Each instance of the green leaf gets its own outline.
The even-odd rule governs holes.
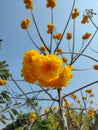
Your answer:
[[[6,121],[2,119],[0,119],[0,123],[1,122],[4,124],[6,124]]]
[[[3,114],[1,115],[2,119],[8,120],[8,118]]]
[[[9,113],[11,120],[14,120],[14,117],[12,113],[10,111]]]
[[[18,112],[16,109],[15,109],[11,109],[11,110],[15,116],[20,114]]]
[[[4,91],[1,93],[1,94],[3,98],[4,98],[8,101],[9,101],[11,96],[8,92]]]

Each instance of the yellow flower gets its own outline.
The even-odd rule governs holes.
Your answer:
[[[23,66],[22,68],[21,75],[24,77],[25,81],[26,81],[30,83],[33,83],[37,81],[39,77],[39,75],[37,71],[38,67],[38,60],[40,59],[40,55],[37,51],[33,50],[29,50],[28,52],[27,50],[23,59],[23,64],[22,62]]]
[[[27,51],[26,51],[24,56],[23,59],[22,65],[21,76],[23,76],[25,81],[30,83],[34,83],[37,82],[40,86],[45,87],[51,88],[55,88],[57,89],[68,85],[69,82],[73,75],[71,71],[72,71],[73,67],[71,66],[65,66],[63,69],[62,66],[63,62],[61,58],[54,54],[50,54],[44,55],[40,54],[35,50],[29,50]]]
[[[77,99],[77,95],[74,93],[72,93],[71,96],[72,98]]]
[[[59,48],[55,51],[58,53],[62,53],[62,49],[60,48]]]
[[[91,92],[90,97],[94,97],[94,94],[92,93]]]
[[[68,33],[67,32],[66,37],[68,40],[72,39],[72,33]]]
[[[30,19],[24,19],[26,20],[22,20],[21,25],[22,29],[26,30],[27,29],[29,28],[29,25],[31,21]]]
[[[65,64],[68,60],[68,58],[64,57],[62,59]]]
[[[33,113],[29,115],[29,121],[32,122],[35,120],[36,116],[36,115],[37,114]]]
[[[82,102],[78,99],[77,98],[77,103],[81,103]]]
[[[97,64],[93,66],[94,71],[95,70],[98,70],[98,64]]]
[[[77,8],[75,8],[73,13],[72,14],[72,19],[74,19],[78,17],[79,16],[79,12]]]
[[[53,54],[47,54],[47,55],[42,57],[41,59],[40,57],[40,61],[39,66],[40,66],[38,72],[39,70],[40,78],[40,79],[51,80],[58,76],[61,70],[62,66],[62,59],[57,56]]]
[[[93,118],[94,116],[94,108],[91,107],[88,112],[89,116]]]
[[[45,110],[44,108],[44,113],[48,113],[50,111],[47,107]]]
[[[83,96],[82,99],[85,100],[88,98],[85,96]]]
[[[47,6],[47,8],[51,7],[52,8],[56,7],[56,0],[47,0],[46,8]]]
[[[48,28],[47,33],[52,34],[52,33],[54,30],[54,25],[52,24],[48,24],[47,27]]]
[[[24,2],[27,10],[28,9],[34,9],[33,4],[32,6],[33,2],[32,0],[24,0]]]
[[[68,108],[69,106],[68,102],[67,104],[66,102],[64,105],[64,108]]]
[[[82,20],[81,23],[84,24],[88,23],[89,22],[88,19],[89,21],[89,16],[85,15]]]
[[[92,33],[89,32],[85,33],[82,37],[83,41],[84,40],[88,39],[91,35],[91,34]]]
[[[92,91],[92,89],[88,89],[84,91],[87,93],[91,93]]]
[[[66,67],[62,68],[61,72],[58,76],[58,77],[53,78],[55,79],[50,80],[50,81],[46,79],[47,80],[41,80],[41,79],[38,81],[39,85],[43,87],[45,87],[49,88],[47,87],[52,88],[59,89],[60,88],[68,85],[70,81],[70,80],[72,77],[72,71],[71,73],[72,68],[69,66],[64,66]]]
[[[0,86],[5,86],[7,83],[7,81],[2,79],[0,79]]]
[[[45,52],[46,51],[46,47],[45,46],[41,46],[40,49],[41,51]]]
[[[55,107],[54,105],[52,108],[52,111],[56,111],[57,109],[56,105]]]
[[[58,33],[58,34],[53,35],[53,38],[59,40],[61,40],[62,36],[62,33]]]

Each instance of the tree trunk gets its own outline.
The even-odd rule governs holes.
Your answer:
[[[65,114],[63,106],[63,101],[64,103],[63,96],[62,89],[58,89],[58,93],[59,101],[59,110],[60,122],[60,126],[61,130],[68,130],[67,120]]]

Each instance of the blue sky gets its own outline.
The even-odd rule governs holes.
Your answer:
[[[20,75],[20,73],[22,65],[22,58],[24,54],[25,51],[29,49],[35,49],[35,48],[28,37],[26,31],[22,30],[20,26],[21,20],[27,18],[31,18],[30,12],[26,10],[22,0],[0,0],[0,38],[3,39],[2,45],[2,49],[0,51],[0,60],[6,60],[9,65],[10,72],[16,80],[17,79],[22,79]],[[82,35],[86,32],[94,32],[95,28],[90,24],[83,26],[85,25],[80,25],[79,21],[81,21],[82,17],[82,15],[85,9],[93,9],[97,14],[98,10],[98,1],[96,0],[85,0],[87,1],[80,0],[76,0],[76,4],[75,7],[79,9],[80,13],[80,17],[77,19],[76,24],[76,36],[77,34],[76,41],[76,50],[77,50],[82,41],[81,39],[81,35]],[[66,93],[70,92],[83,86],[91,82],[98,80],[98,71],[95,71],[92,69],[88,71],[76,72],[74,72],[74,76],[75,75],[70,84],[69,87],[65,88],[64,91]],[[49,23],[50,17],[49,13],[50,13],[49,9],[45,9],[46,0],[34,0],[35,8],[34,13],[37,20],[38,25],[46,42],[48,43],[48,36],[45,32],[47,28],[46,27],[47,23]],[[62,32],[65,23],[72,5],[72,0],[62,0],[57,0],[57,8],[54,9],[54,22],[56,26],[57,32]],[[82,58],[75,63],[75,68],[90,68],[97,62],[92,62],[92,61],[82,57]],[[41,45],[41,43],[37,36],[35,32],[36,32],[33,24],[31,25],[30,26],[30,31],[32,34],[33,39],[39,44],[37,45]],[[98,89],[98,84],[96,84],[89,88],[93,88],[95,95],[95,100],[97,104],[98,102],[98,93],[97,95]],[[98,38],[98,34],[97,34],[91,45],[98,51],[98,42],[97,44]],[[90,50],[89,49],[84,53],[90,55],[98,59],[98,54],[96,54]],[[28,86],[30,86],[26,83],[19,83],[19,84],[22,88],[24,91],[28,91]],[[15,91],[16,87],[9,82],[8,88],[9,87]],[[93,19],[96,24],[98,23],[98,15],[96,15]],[[66,48],[65,44],[68,44],[63,41],[62,42],[61,47]],[[70,24],[67,30],[70,31],[72,30],[72,24]],[[0,88],[1,92],[2,88]]]

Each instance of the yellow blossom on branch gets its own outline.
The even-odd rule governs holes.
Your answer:
[[[82,102],[78,99],[77,98],[77,103],[81,104],[80,103]]]
[[[51,7],[52,8],[56,7],[56,0],[47,0],[46,8],[47,6],[47,8]]]
[[[85,100],[88,98],[85,96],[83,96],[82,99]]]
[[[72,19],[74,19],[78,17],[79,16],[79,12],[77,8],[75,8],[73,13],[72,14]]]
[[[48,28],[47,33],[52,34],[52,33],[54,30],[54,25],[52,24],[48,24],[47,27]]]
[[[29,116],[29,121],[32,122],[35,120],[36,116],[36,114],[35,113],[31,113]]]
[[[46,51],[46,47],[45,46],[41,46],[40,49],[43,53],[44,52]]]
[[[93,118],[94,116],[94,108],[91,107],[88,112],[89,116]]]
[[[24,78],[25,81],[31,83],[33,83],[37,81],[39,76],[38,72],[37,71],[38,60],[40,57],[40,55],[37,51],[33,50],[30,50],[26,51],[24,56],[23,59],[23,64],[22,62],[23,66],[22,69],[21,74]]]
[[[59,48],[55,51],[58,53],[62,53],[62,49],[60,48]]]
[[[65,64],[68,60],[68,58],[64,57],[62,59]]]
[[[83,41],[84,40],[88,39],[91,35],[91,34],[92,33],[89,32],[85,33],[82,37]]]
[[[46,81],[46,79],[50,80],[53,79],[58,76],[60,72],[62,67],[62,63],[63,63],[61,58],[60,58],[57,56],[53,54],[47,54],[46,56],[42,56],[42,58],[40,58],[39,67],[38,72],[39,70],[40,79],[45,79]]]
[[[92,91],[92,89],[88,89],[84,91],[87,93],[91,93]]]
[[[67,33],[66,36],[67,39],[70,40],[72,39],[72,33]]]
[[[53,37],[54,39],[61,40],[62,37],[62,33],[57,33],[59,34],[54,34]]]
[[[97,64],[93,66],[94,71],[95,70],[98,70],[98,64]]]
[[[34,9],[33,5],[33,1],[31,0],[24,0],[25,5],[26,9]]]
[[[72,93],[71,96],[72,98],[77,99],[77,95],[74,93]]]
[[[44,111],[44,113],[49,113],[50,109],[49,111],[49,108],[45,108]]]
[[[94,94],[92,93],[91,92],[90,97],[94,97]]]
[[[48,88],[53,88],[58,89],[62,87],[67,86],[69,84],[70,80],[73,76],[72,71],[71,73],[72,68],[68,66],[64,66],[66,67],[62,68],[61,72],[58,77],[54,78],[54,79],[49,81],[48,79],[44,80],[41,80],[41,78],[38,82],[40,86]]]
[[[56,111],[57,109],[56,105],[55,107],[54,105],[52,108],[52,111]]]
[[[0,86],[3,86],[7,84],[7,81],[2,79],[0,79]]]
[[[84,24],[88,23],[89,22],[88,19],[89,21],[89,16],[85,15],[82,20],[81,23]]]
[[[27,28],[28,30],[31,20],[29,19],[24,19],[26,20],[22,20],[21,25],[22,29],[26,30]]]
[[[49,54],[43,55],[38,53],[38,51],[34,50],[29,50],[27,51],[26,51],[24,56],[23,59],[23,63],[22,61],[23,66],[21,71],[21,75],[23,76],[25,81],[30,83],[34,83],[37,82],[40,86],[50,88],[55,88],[57,89],[68,85],[70,81],[70,80],[73,76],[72,72],[73,66],[68,66],[68,65],[64,67],[63,66],[63,62],[62,58],[61,58],[54,54]]]

